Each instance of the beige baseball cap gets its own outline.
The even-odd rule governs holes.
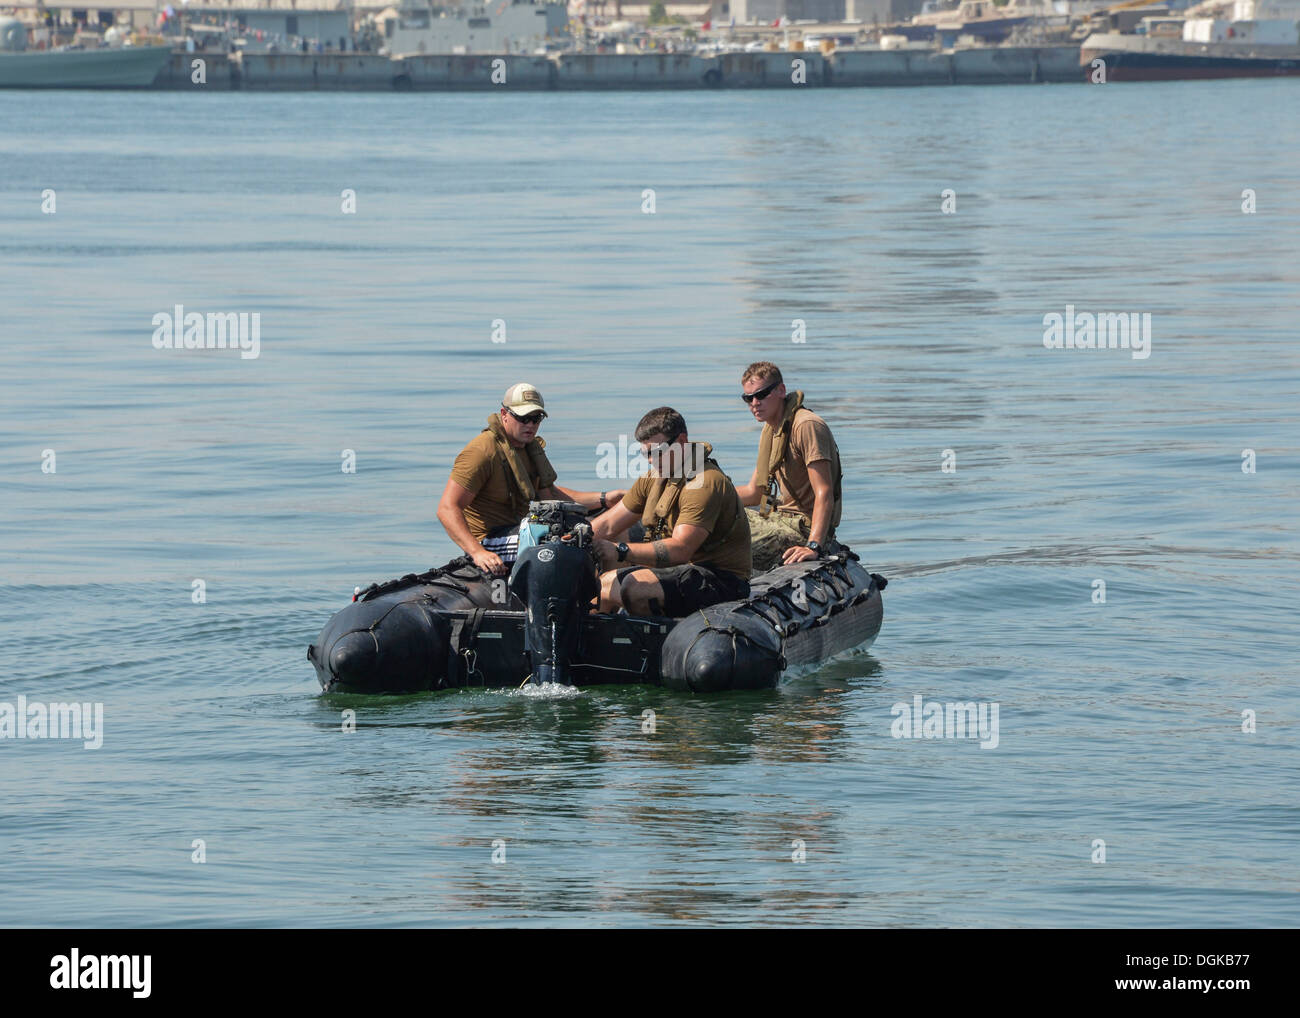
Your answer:
[[[545,416],[544,402],[539,391],[529,383],[521,382],[509,388],[503,397],[502,405],[521,416],[541,410]]]

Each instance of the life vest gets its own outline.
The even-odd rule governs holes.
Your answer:
[[[792,427],[796,416],[800,409],[804,409],[804,395],[801,390],[786,395],[782,420],[775,432],[766,422],[761,433],[757,462],[758,488],[761,496],[759,515],[765,519],[777,505],[780,497],[775,475],[788,454]],[[842,505],[842,469],[837,462],[833,479],[833,506],[831,528],[838,525],[840,521],[839,509]]]
[[[645,541],[650,542],[671,537],[673,511],[683,490],[695,476],[707,470],[722,470],[712,456],[712,447],[709,443],[699,442],[682,446],[682,461],[684,468],[682,476],[653,478],[640,521],[645,529]],[[744,521],[743,506],[740,506],[730,529],[718,540],[725,541],[730,538],[739,524]]]
[[[530,502],[536,500],[538,489],[551,488],[558,476],[544,453],[545,441],[537,436],[521,449],[512,446],[498,416],[495,412],[487,418],[488,426],[484,430],[493,434],[497,451],[506,465],[507,486],[510,493],[512,513],[521,518],[526,514]],[[536,486],[531,482],[529,466],[538,478]]]

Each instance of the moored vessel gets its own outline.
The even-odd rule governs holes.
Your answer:
[[[97,88],[108,89],[149,87],[168,60],[171,50],[169,46],[127,46],[86,49],[70,47],[34,50],[27,47],[27,28],[17,18],[0,18],[0,88]]]
[[[1190,17],[1183,20],[1181,38],[1149,33],[1137,34],[1099,33],[1088,36],[1081,45],[1080,61],[1084,77],[1100,81],[1098,60],[1104,64],[1104,81],[1173,80],[1211,78],[1300,76],[1300,3],[1295,0],[1238,0],[1221,8],[1222,17]]]

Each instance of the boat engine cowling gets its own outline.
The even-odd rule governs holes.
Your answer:
[[[596,561],[592,547],[592,530],[582,507],[574,502],[531,502],[528,515],[521,526],[521,547],[510,577],[510,591],[525,605],[525,649],[534,682],[569,683],[569,667],[583,620],[592,601],[599,593]]]

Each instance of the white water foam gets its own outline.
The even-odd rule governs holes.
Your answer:
[[[549,682],[538,684],[531,682],[518,688],[496,689],[490,691],[496,694],[511,696],[519,696],[532,699],[547,700],[565,700],[577,698],[582,695],[581,690],[575,686]]]

